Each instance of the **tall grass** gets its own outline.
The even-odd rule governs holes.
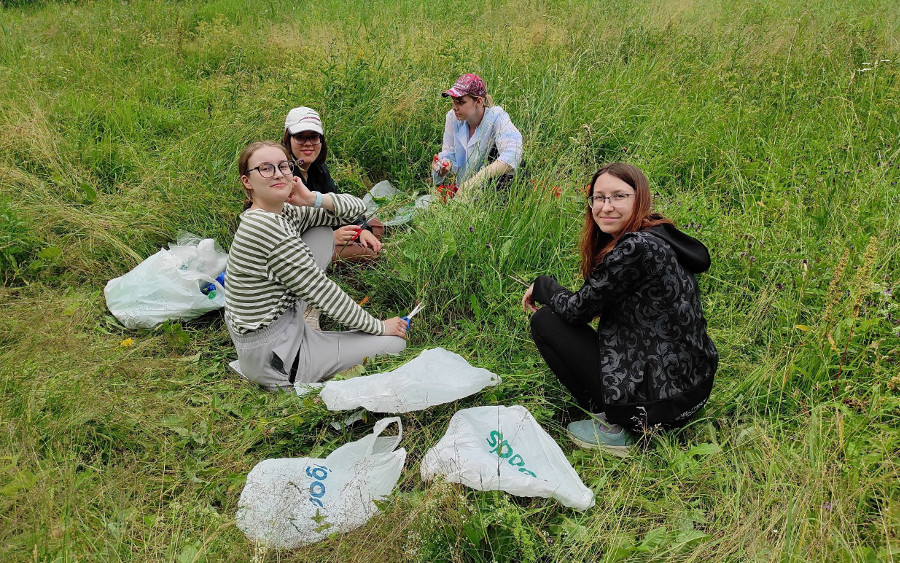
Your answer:
[[[896,560],[900,554],[900,367],[900,255],[900,74],[900,13],[891,1],[673,2],[490,1],[362,3],[216,0],[204,3],[98,0],[91,2],[7,2],[0,4],[0,326],[0,552],[2,560],[517,561]],[[357,300],[370,294],[373,314],[394,315],[425,299],[407,355],[368,364],[369,373],[394,367],[424,348],[442,345],[503,376],[503,384],[462,402],[403,416],[408,465],[384,512],[361,529],[293,553],[268,552],[249,543],[232,524],[238,496],[249,468],[266,457],[321,456],[367,431],[373,415],[361,427],[335,433],[328,423],[342,418],[314,400],[262,393],[226,372],[233,350],[219,315],[144,332],[125,332],[105,310],[101,287],[186,229],[228,245],[242,198],[233,160],[246,141],[279,137],[283,116],[296,104],[317,107],[326,123],[331,165],[341,189],[360,195],[375,182],[387,178],[408,196],[428,190],[430,158],[438,149],[446,103],[438,94],[462,72],[477,71],[525,136],[527,172],[506,194],[484,194],[475,205],[440,205],[388,237],[383,260],[370,269],[343,269],[341,282]],[[714,267],[700,278],[710,331],[722,357],[711,402],[687,429],[654,437],[652,446],[623,462],[574,448],[565,438],[564,423],[580,414],[531,345],[519,298],[535,275],[549,273],[571,288],[578,284],[576,240],[583,213],[581,188],[600,163],[622,159],[643,167],[652,181],[657,208],[710,247]],[[561,444],[584,482],[596,492],[597,507],[579,514],[549,501],[420,482],[417,465],[459,407],[523,403]]]

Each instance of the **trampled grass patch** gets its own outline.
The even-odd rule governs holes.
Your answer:
[[[583,2],[305,3],[222,0],[203,3],[97,2],[7,2],[0,4],[0,368],[0,552],[2,560],[465,561],[891,561],[900,557],[900,299],[900,144],[900,14],[893,2]],[[369,363],[367,373],[391,369],[425,348],[441,345],[502,376],[503,384],[457,403],[403,416],[407,463],[396,493],[381,503],[383,513],[358,530],[294,552],[277,553],[250,544],[233,524],[246,472],[265,457],[321,456],[368,431],[376,417],[339,432],[329,426],[343,417],[313,399],[263,393],[227,372],[235,355],[220,313],[147,331],[126,331],[106,312],[101,288],[186,230],[229,244],[243,197],[233,161],[247,141],[278,137],[288,109],[307,104],[322,112],[337,183],[356,195],[385,178],[410,198],[429,189],[428,163],[438,148],[447,103],[438,94],[466,71],[478,72],[524,134],[526,173],[504,194],[485,194],[474,206],[440,205],[387,238],[384,258],[374,267],[342,270],[341,284],[376,315],[404,313],[418,300],[426,300],[406,355]],[[531,344],[519,299],[533,277],[548,272],[570,287],[578,285],[576,241],[583,210],[582,188],[598,165],[615,159],[634,163],[648,172],[659,209],[710,247],[714,266],[700,278],[708,327],[722,359],[708,407],[683,431],[651,436],[648,447],[624,461],[577,449],[565,439],[564,425],[579,413]],[[598,504],[583,514],[554,503],[420,481],[419,463],[459,407],[523,403],[561,445]]]

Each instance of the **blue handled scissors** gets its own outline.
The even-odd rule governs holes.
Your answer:
[[[409,330],[411,325],[411,320],[415,315],[419,313],[424,306],[424,303],[417,303],[413,310],[405,316],[400,318],[406,321],[407,325],[407,330]]]

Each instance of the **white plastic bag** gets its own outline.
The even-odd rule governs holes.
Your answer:
[[[473,367],[459,355],[441,348],[424,350],[420,355],[393,371],[339,381],[327,381],[319,394],[330,411],[338,411],[362,407],[372,412],[393,413],[406,413],[457,400],[473,394],[490,385],[497,385],[500,381],[499,376],[485,369]]]
[[[378,209],[381,204],[386,202],[400,194],[399,190],[393,187],[388,180],[384,180],[374,185],[363,197],[362,200],[366,207],[365,215],[369,216],[373,215]]]
[[[180,233],[177,243],[152,255],[126,274],[107,283],[104,290],[107,306],[112,314],[128,329],[151,328],[168,320],[190,320],[225,306],[225,288],[214,279],[226,266],[227,254],[216,247],[212,239],[201,239],[188,233]],[[217,290],[207,295],[201,292],[201,288],[213,283]]]
[[[324,459],[308,458],[269,459],[259,463],[250,472],[239,500],[236,521],[238,527],[251,539],[272,547],[291,548],[317,542],[334,532],[348,532],[367,522],[378,510],[373,501],[390,494],[399,478],[406,456],[405,448],[396,449],[402,437],[402,425],[398,416],[377,421],[371,434],[340,447]],[[392,422],[398,425],[398,436],[378,437]]]
[[[428,208],[435,199],[433,195],[428,194],[417,197],[413,203],[405,205],[396,210],[393,218],[381,217],[384,226],[398,226],[410,222],[415,215]],[[378,183],[363,196],[362,200],[366,206],[366,216],[372,216],[377,212],[381,204],[386,203],[402,193],[385,180]]]
[[[584,485],[557,444],[541,427],[525,407],[486,406],[460,410],[452,417],[446,435],[426,453],[421,463],[421,478],[426,481],[440,475],[450,482],[463,484],[477,490],[500,490],[519,496],[553,498],[568,507],[583,511],[594,505],[594,493]]]

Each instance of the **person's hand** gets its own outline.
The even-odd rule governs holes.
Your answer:
[[[377,253],[381,251],[382,247],[382,243],[373,233],[366,229],[362,229],[359,236],[358,241],[364,246],[372,250]]]
[[[389,319],[384,320],[385,331],[385,335],[397,336],[407,339],[407,321],[404,320],[398,317],[394,317]]]
[[[351,242],[360,230],[359,225],[345,225],[333,231],[334,240],[336,248],[345,246]]]
[[[434,173],[440,176],[445,176],[450,168],[450,164],[449,160],[445,159],[440,159],[438,155],[435,154],[433,158],[431,167]]]
[[[523,310],[527,313],[535,313],[538,309],[534,300],[533,296],[534,284],[531,284],[528,288],[523,296],[522,301]]]
[[[286,201],[292,205],[300,207],[301,206],[312,206],[315,204],[316,198],[315,194],[307,188],[299,175],[294,175],[292,181],[292,189]]]

